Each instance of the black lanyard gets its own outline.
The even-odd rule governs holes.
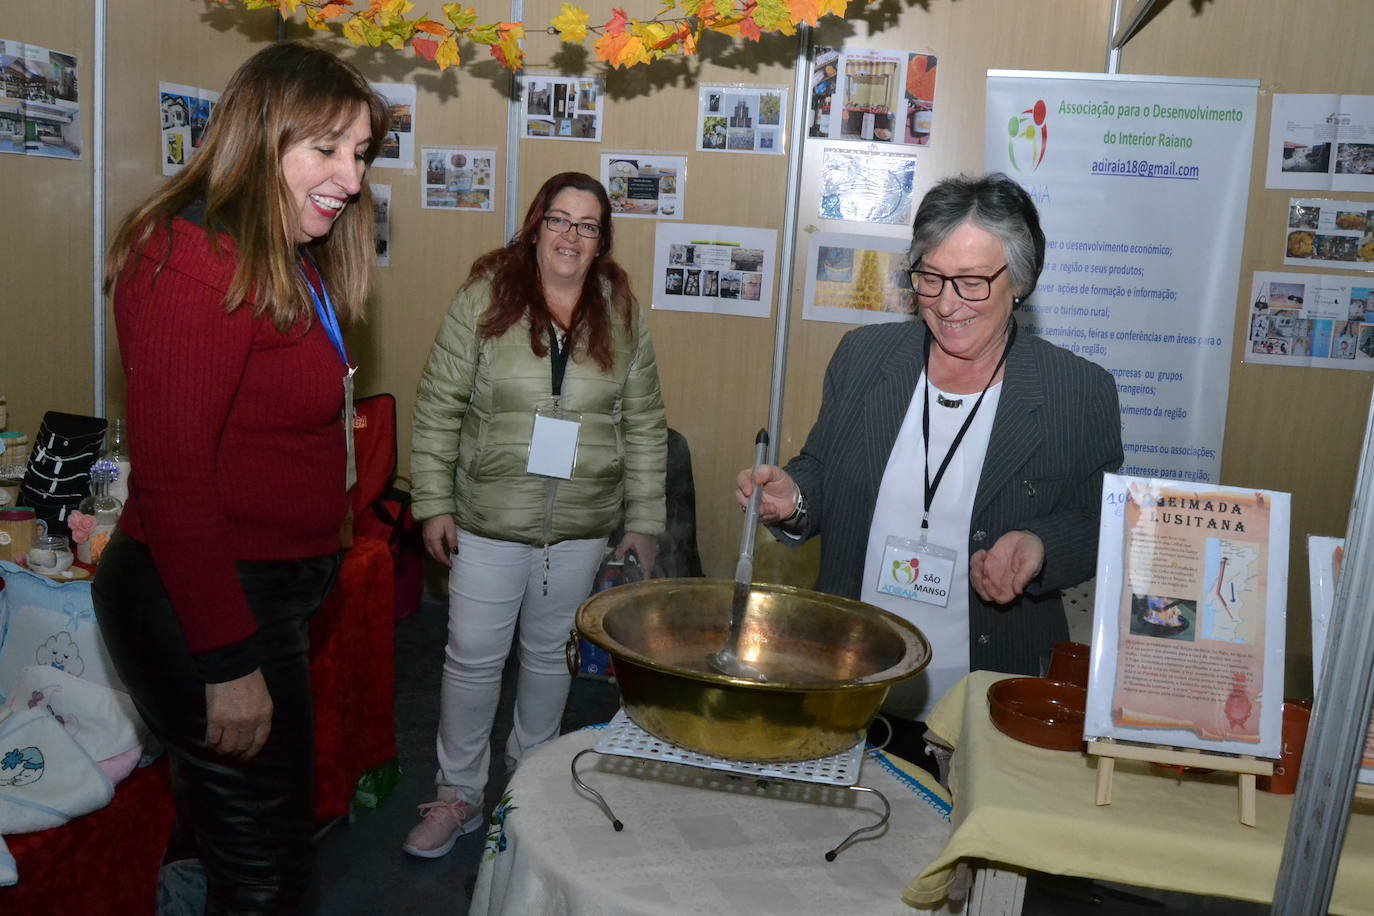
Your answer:
[[[571,346],[560,348],[557,334],[552,323],[548,326],[551,363],[551,390],[554,397],[560,396],[571,348]]]
[[[933,483],[929,474],[929,438],[930,434],[929,407],[930,378],[929,361],[933,333],[927,328],[923,354],[927,388],[923,402],[922,424],[924,461],[924,512],[921,526],[922,530],[929,530],[929,516],[934,496],[955,453],[972,423],[988,390],[1007,359],[1017,332],[1017,324],[1009,317],[1008,321],[1009,329],[1007,341],[998,362],[973,407],[959,430],[938,469]]]

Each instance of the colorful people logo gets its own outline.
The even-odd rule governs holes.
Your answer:
[[[919,561],[915,556],[905,560],[894,560],[892,564],[892,575],[894,580],[902,585],[910,585],[917,580],[919,573]]]
[[[1042,99],[1036,101],[1032,107],[1011,118],[1008,127],[1009,136],[1008,153],[1012,167],[1019,171],[1034,171],[1042,162],[1046,151],[1048,136],[1046,102]],[[1017,150],[1018,146],[1022,148],[1025,167],[1018,161]]]

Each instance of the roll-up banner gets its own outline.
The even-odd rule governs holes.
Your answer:
[[[1004,172],[1024,186],[1037,204],[1047,240],[1046,263],[1034,295],[1020,309],[1021,319],[1034,333],[1102,365],[1115,376],[1119,392],[1125,454],[1123,474],[1204,482],[1219,481],[1241,252],[1250,179],[1258,81],[990,70],[987,83],[985,170]]]

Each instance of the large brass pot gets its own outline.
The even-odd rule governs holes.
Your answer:
[[[785,586],[754,584],[742,632],[740,659],[764,672],[766,683],[734,678],[713,671],[705,659],[723,646],[728,634],[733,581],[704,579],[661,579],[623,585],[594,595],[580,606],[575,621],[580,635],[611,654],[627,714],[641,728],[660,739],[705,754],[741,761],[792,761],[828,756],[850,748],[862,738],[892,684],[918,674],[931,660],[930,646],[920,630],[901,618],[861,602]]]

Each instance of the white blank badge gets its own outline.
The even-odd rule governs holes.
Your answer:
[[[567,479],[571,479],[576,451],[580,423],[546,416],[537,413],[535,417],[527,470],[530,474]]]

